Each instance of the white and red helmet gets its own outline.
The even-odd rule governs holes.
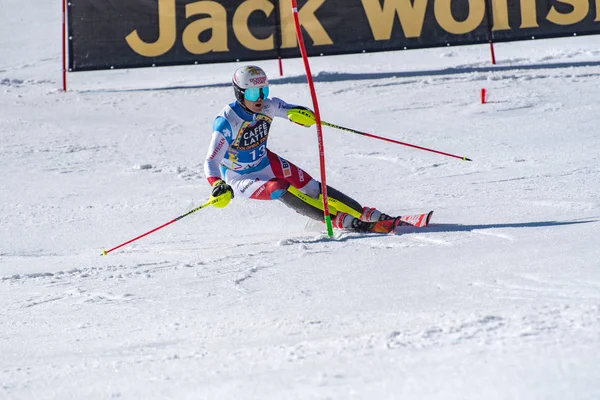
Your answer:
[[[254,89],[267,88],[269,84],[267,76],[263,69],[257,66],[249,65],[238,68],[233,75],[232,82],[236,99],[243,105],[244,95],[246,89]]]

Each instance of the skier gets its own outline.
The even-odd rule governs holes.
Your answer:
[[[212,136],[204,166],[205,175],[212,188],[212,196],[216,198],[227,195],[260,200],[278,200],[301,214],[322,222],[323,218],[323,208],[321,198],[321,184],[302,169],[271,151],[267,146],[267,142],[271,123],[274,117],[289,118],[288,111],[296,109],[313,115],[309,109],[296,105],[287,103],[277,97],[269,98],[268,78],[264,71],[256,66],[244,66],[235,70],[232,81],[236,100],[225,107],[214,120]],[[346,229],[362,232],[392,232],[397,225],[409,224],[402,221],[400,217],[392,217],[374,208],[361,206],[357,201],[335,189],[328,186],[327,191],[333,228]],[[222,206],[226,206],[229,200],[225,200]]]

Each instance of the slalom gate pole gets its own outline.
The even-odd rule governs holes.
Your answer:
[[[67,91],[66,67],[66,4],[67,0],[61,0],[62,4],[62,81],[63,87],[62,85],[63,93]]]
[[[464,161],[473,161],[469,158],[439,151],[415,145],[410,144],[379,136],[374,135],[369,133],[363,132],[348,128],[336,125],[323,121],[321,121],[323,125],[333,128],[357,134],[389,142],[397,144],[406,146],[417,149],[432,152],[438,154],[463,160]]]
[[[491,0],[485,0],[485,6],[486,18],[488,37],[490,48],[491,61],[494,66],[496,62],[494,47],[494,33],[492,29],[492,22],[491,11],[493,7]]]
[[[103,250],[102,255],[104,256],[111,252],[124,246],[137,240],[161,229],[189,215],[201,209],[212,205],[216,205],[224,200],[223,198],[219,197],[215,198],[211,196],[211,198],[205,203],[200,206],[195,208],[180,216],[179,216],[172,220],[145,233],[121,244],[112,248],[108,250]]]
[[[328,236],[333,237],[333,230],[331,220],[329,213],[326,178],[324,154],[324,145],[322,132],[322,128],[318,103],[306,50],[300,25],[296,0],[291,0],[292,9],[298,43],[304,63],[306,75],[311,93],[314,110],[314,114],[316,119],[318,143],[320,160],[321,180],[321,186],[323,205],[324,218],[327,228]]]

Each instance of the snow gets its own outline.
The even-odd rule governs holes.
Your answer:
[[[468,162],[324,127],[327,182],[365,204],[398,215],[435,210],[431,227],[388,236],[337,234],[334,240],[305,228],[306,219],[277,202],[235,200],[225,209],[205,208],[103,257],[102,252],[168,222],[205,202],[210,194],[202,169],[214,116],[234,97],[228,82],[236,64],[76,73],[68,75],[69,92],[61,93],[60,10],[47,2],[3,0],[0,29],[0,210],[0,398],[23,399],[600,399],[600,138],[600,40],[597,36],[497,44],[497,66],[490,65],[488,45],[318,58],[310,59],[324,121],[473,159]],[[320,177],[316,131],[278,119],[272,126],[270,148]],[[258,62],[271,77],[271,93],[288,101],[312,106],[301,59],[283,60],[284,76],[280,77],[276,61]],[[479,104],[482,87],[488,91],[488,104]]]

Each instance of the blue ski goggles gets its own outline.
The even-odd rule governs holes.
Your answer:
[[[259,98],[264,99],[268,97],[269,95],[269,88],[270,87],[267,86],[260,88],[249,88],[244,90],[244,98],[252,102],[256,102]]]

